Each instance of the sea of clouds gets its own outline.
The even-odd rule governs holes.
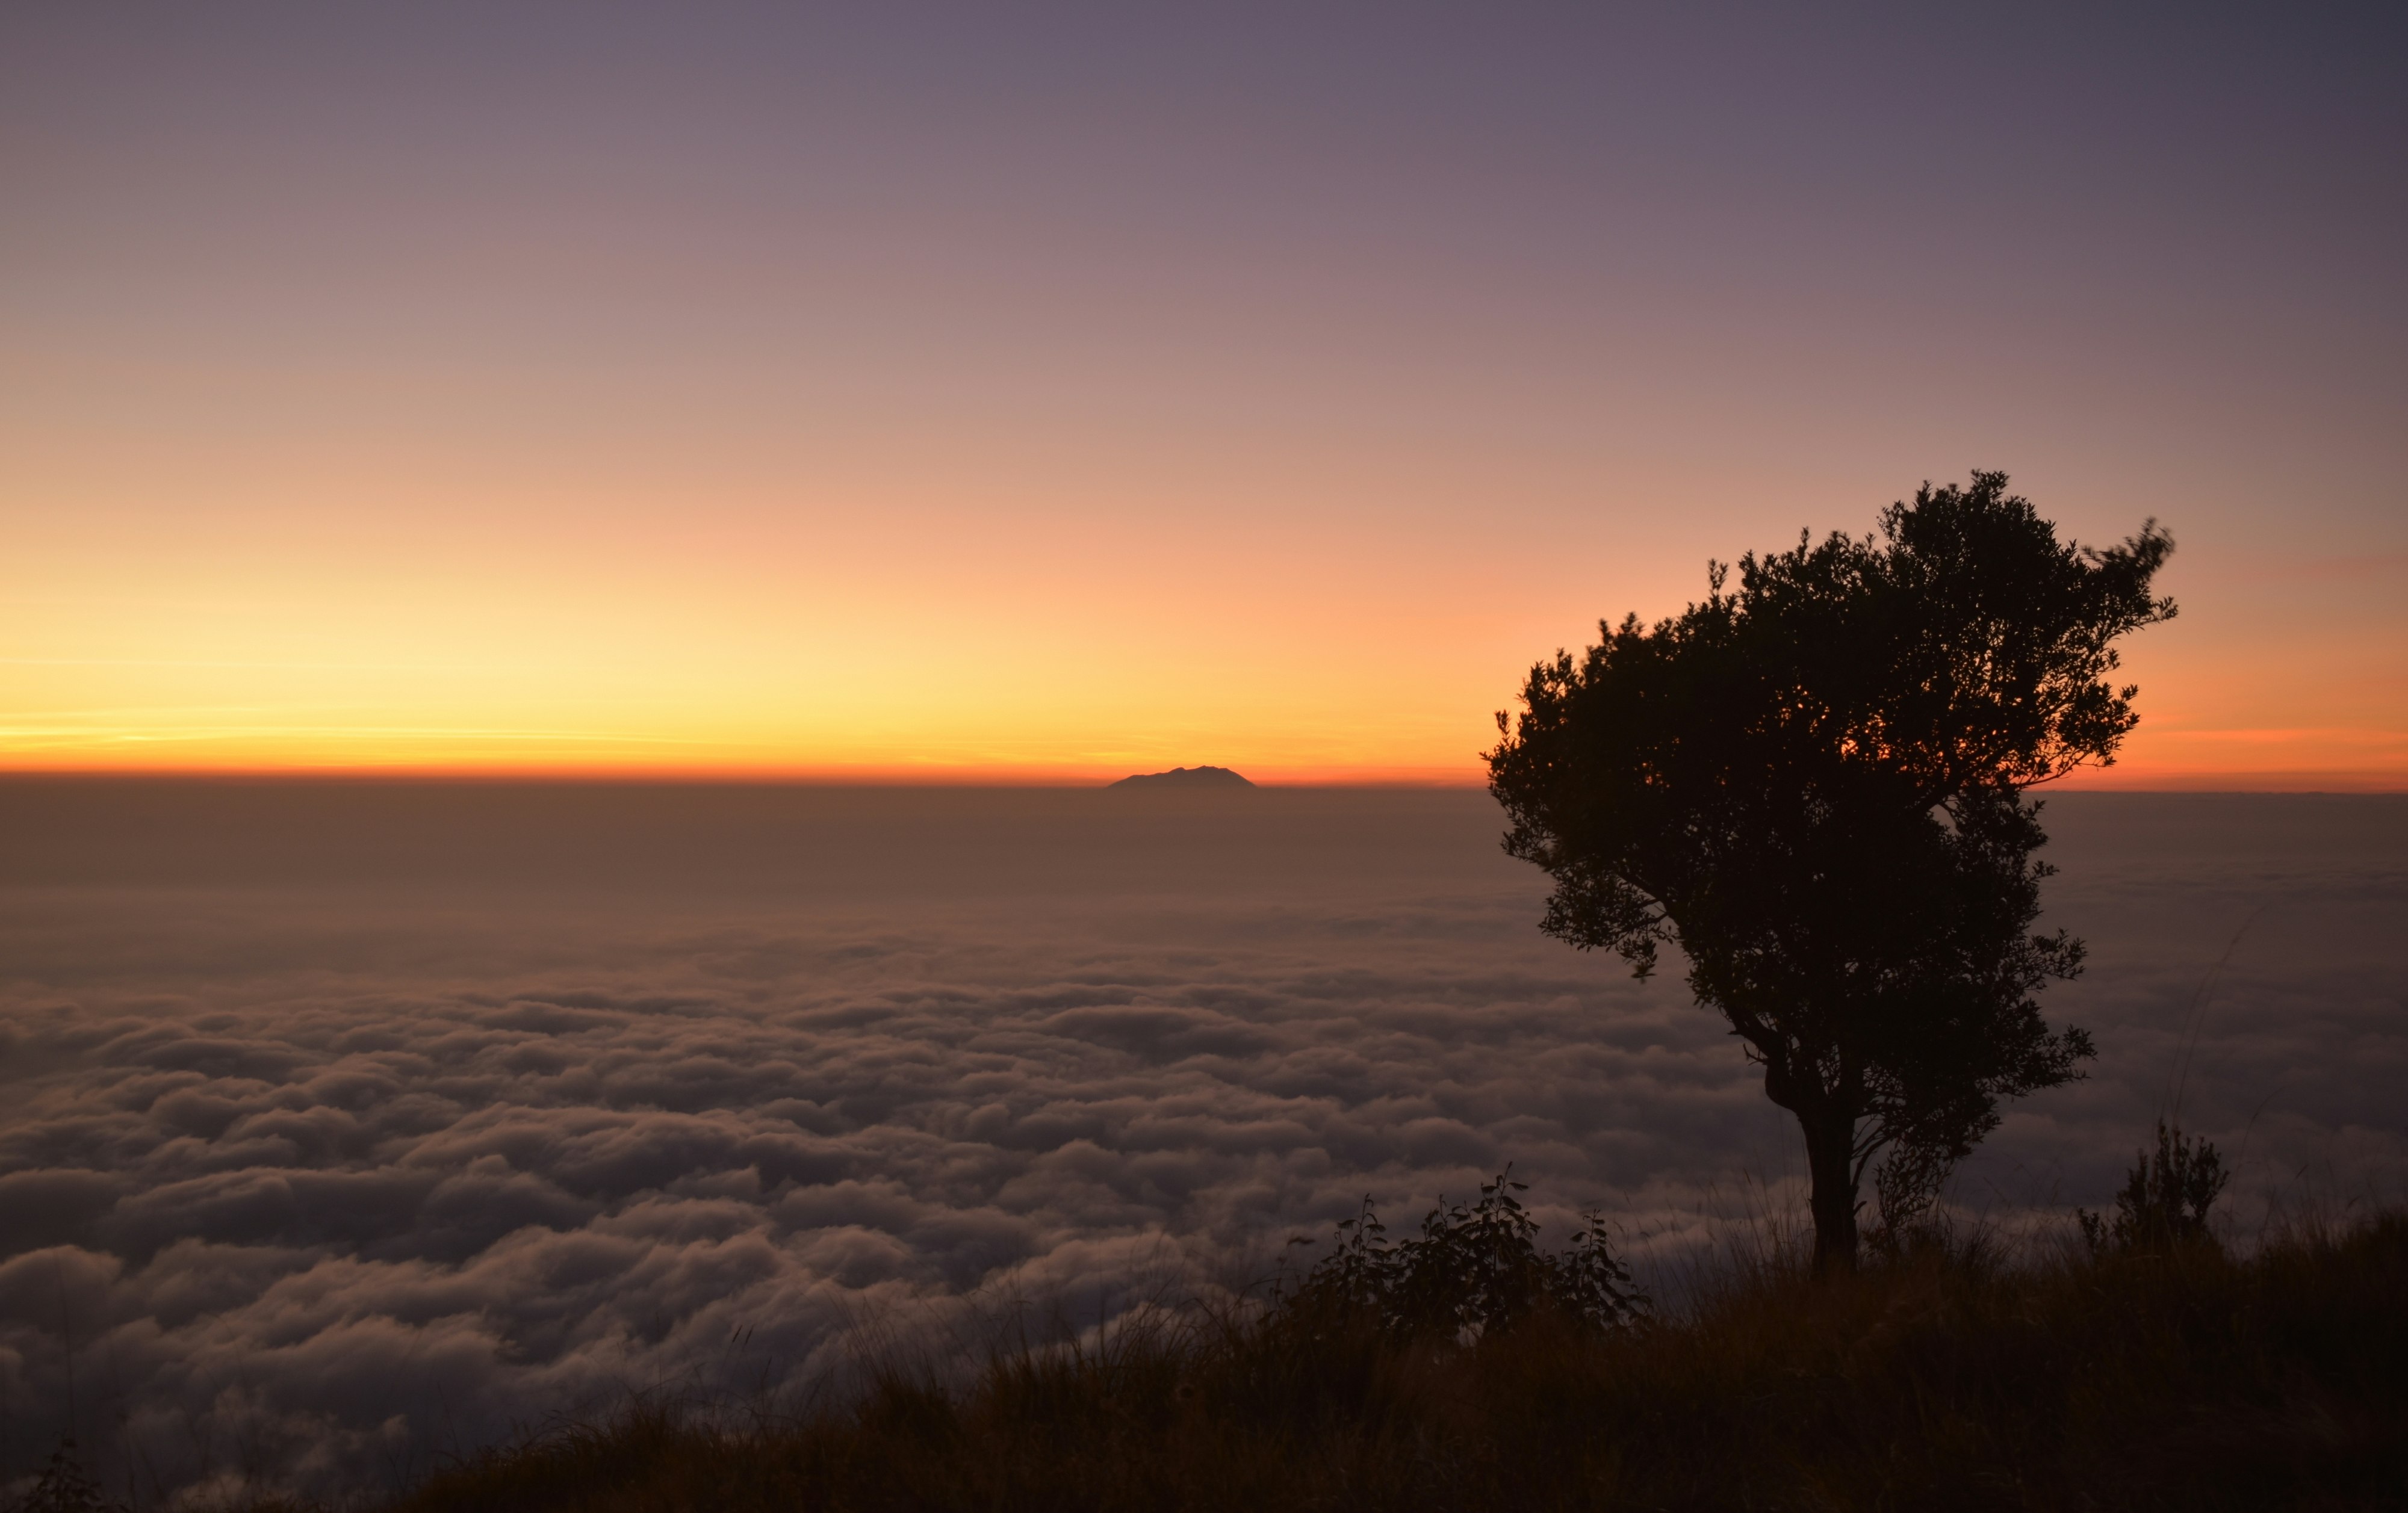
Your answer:
[[[1673,970],[1646,984],[1536,934],[1544,879],[1498,852],[1498,814],[1480,792],[1266,792],[1189,801],[1105,792],[14,783],[0,791],[0,1490],[72,1434],[112,1478],[152,1499],[247,1477],[319,1492],[380,1484],[544,1420],[655,1388],[729,1392],[842,1379],[867,1346],[968,1340],[1023,1302],[1091,1323],[1139,1295],[1239,1288],[1372,1195],[1397,1222],[1512,1163],[1552,1232],[1591,1206],[1615,1216],[1659,1288],[1733,1227],[1797,1222],[1798,1141],[1715,1019],[1689,1005]],[[2020,1104],[1954,1188],[1965,1214],[2027,1227],[2106,1200],[2156,1116],[2173,1109],[2241,1164],[2229,1219],[2242,1239],[2271,1212],[2408,1199],[2408,800],[2069,794],[2053,801],[2051,917],[2091,941],[2090,972],[2046,995],[2052,1016],[2090,1027],[2102,1051],[2089,1080]]]

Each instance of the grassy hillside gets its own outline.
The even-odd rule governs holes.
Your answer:
[[[2282,1241],[2238,1261],[2209,1244],[2008,1266],[1963,1246],[1931,1246],[1821,1284],[1775,1265],[1725,1277],[1683,1318],[1600,1328],[1542,1305],[1471,1344],[1401,1335],[1364,1310],[1303,1295],[1256,1320],[1136,1324],[1099,1346],[996,1358],[973,1388],[950,1394],[897,1374],[853,1406],[799,1421],[708,1425],[658,1407],[496,1452],[435,1478],[395,1510],[842,1509],[2227,1508],[2408,1507],[2408,1220],[2394,1215],[2340,1235]]]

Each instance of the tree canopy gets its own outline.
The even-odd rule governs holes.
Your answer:
[[[2072,1079],[2092,1048],[2082,1030],[2048,1028],[2033,992],[2080,970],[2082,945],[2062,934],[2038,935],[2042,807],[2023,791],[2113,756],[2136,721],[2133,686],[2114,684],[2119,636],[2175,614],[2150,587],[2172,543],[2154,521],[2112,549],[2063,542],[2000,472],[1975,472],[1969,486],[1925,487],[1882,513],[1877,532],[1741,558],[1735,590],[1724,564],[1709,564],[1709,596],[1651,627],[1628,616],[1578,659],[1564,651],[1530,670],[1518,717],[1500,712],[1490,784],[1511,820],[1505,849],[1549,871],[1555,884],[1541,928],[1582,949],[1612,949],[1644,978],[1667,944],[1684,952],[1694,996],[1723,1014],[1764,1070],[1767,1095],[1799,1118],[1808,1145],[1818,1266],[1854,1263],[1859,1189],[1872,1158],[1886,1218],[1903,1220],[1998,1120],[2000,1102]]]

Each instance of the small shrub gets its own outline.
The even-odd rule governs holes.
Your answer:
[[[1295,1319],[1339,1314],[1372,1319],[1383,1332],[1398,1340],[1498,1333],[1542,1310],[1599,1329],[1627,1323],[1646,1308],[1646,1300],[1612,1251],[1603,1215],[1590,1212],[1564,1252],[1548,1255],[1535,1244],[1538,1225],[1515,1196],[1527,1186],[1511,1179],[1509,1165],[1469,1204],[1440,1204],[1425,1218],[1418,1236],[1392,1245],[1368,1196],[1358,1216],[1339,1225],[1336,1248],[1277,1300],[1278,1310]]]
[[[21,1497],[6,1505],[7,1513],[124,1513],[124,1505],[106,1499],[99,1485],[86,1473],[76,1452],[76,1440],[64,1437],[50,1457],[35,1485]]]
[[[2213,1143],[2185,1136],[2179,1128],[2160,1120],[2156,1126],[2157,1151],[2141,1151],[2117,1199],[2113,1219],[2080,1208],[2076,1212],[2086,1245],[2094,1256],[2113,1254],[2162,1254],[2177,1247],[2216,1244],[2207,1223],[2208,1211],[2230,1179]]]
[[[1935,1238],[1938,1233],[1934,1218],[1938,1200],[1956,1163],[1957,1151],[1943,1141],[1901,1140],[1894,1144],[1873,1175],[1879,1222],[1866,1237],[1876,1252],[1894,1258],[1916,1242]]]

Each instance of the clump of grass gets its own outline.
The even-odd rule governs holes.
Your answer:
[[[1251,1314],[1143,1310],[1108,1331],[997,1349],[969,1384],[948,1387],[926,1370],[887,1369],[855,1400],[784,1420],[712,1420],[662,1402],[637,1403],[609,1423],[565,1426],[437,1476],[394,1510],[914,1509],[2338,1508],[2408,1505],[2408,1215],[2272,1238],[2245,1258],[2209,1245],[2084,1249],[2018,1261],[1931,1226],[1849,1276],[1816,1280],[1779,1260],[1731,1271],[1671,1315],[1645,1312],[1600,1245],[1611,1293],[1582,1293],[1575,1255],[1543,1257],[1502,1178],[1475,1204],[1440,1209],[1417,1239],[1390,1247],[1367,1212],[1322,1264]],[[1434,1283],[1450,1266],[1479,1284],[1448,1301]]]

